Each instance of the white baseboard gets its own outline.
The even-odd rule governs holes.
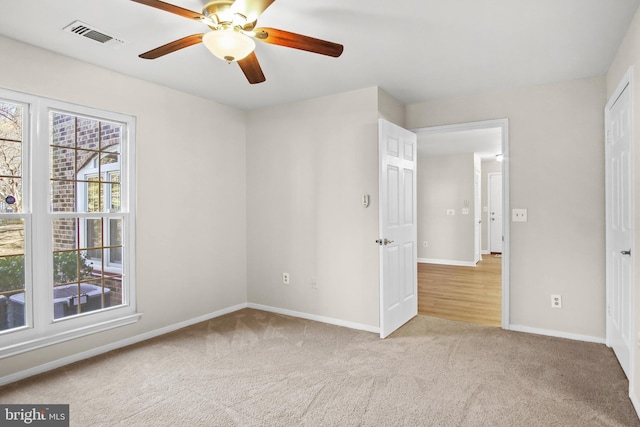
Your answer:
[[[586,335],[576,334],[552,330],[542,329],[525,326],[510,324],[506,329],[513,331],[522,332],[553,337],[569,339],[579,341],[589,342],[601,344],[606,344],[605,338],[595,337]]]
[[[487,255],[491,254],[491,252],[487,250],[482,250],[481,253],[483,255]]]
[[[0,378],[0,386],[7,384],[35,375],[39,374],[73,363],[99,355],[107,352],[121,348],[162,335],[205,321],[245,308],[247,308],[247,304],[243,303],[194,318],[135,336],[103,346],[56,360],[25,370],[1,377]]]
[[[264,311],[296,317],[344,327],[357,330],[361,330],[374,333],[379,333],[380,331],[379,327],[377,327],[351,322],[338,319],[315,315],[302,312],[295,311],[257,304],[252,303],[248,303],[248,308],[251,308]]]
[[[476,263],[472,262],[465,261],[449,260],[439,259],[417,258],[418,263],[424,263],[435,264],[455,266],[459,266],[476,267]]]

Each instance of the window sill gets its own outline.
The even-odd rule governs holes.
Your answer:
[[[8,346],[0,349],[0,359],[14,356],[29,351],[61,343],[70,340],[105,331],[111,329],[135,323],[143,316],[139,313],[128,315],[114,319],[105,321],[87,326],[77,328],[62,332],[49,336],[38,338]]]

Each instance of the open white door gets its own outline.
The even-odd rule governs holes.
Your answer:
[[[379,119],[379,195],[380,221],[379,225],[380,265],[380,337],[385,338],[417,314],[417,256],[416,191],[417,135],[383,119]]]
[[[631,75],[627,74],[605,108],[606,141],[605,150],[606,210],[606,257],[607,317],[607,345],[613,349],[626,375],[630,379],[633,345],[633,291],[632,287],[633,267],[632,249],[633,241],[633,168],[631,124]]]

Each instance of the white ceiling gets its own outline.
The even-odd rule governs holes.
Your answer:
[[[344,44],[344,54],[338,59],[259,42],[256,51],[267,81],[257,85],[249,85],[237,64],[227,64],[211,55],[203,45],[192,46],[155,60],[138,59],[138,54],[185,36],[207,31],[202,24],[127,0],[0,0],[0,34],[113,70],[243,109],[252,109],[377,85],[404,103],[602,75],[607,71],[640,0],[347,0],[276,0],[260,17],[258,25],[286,30]],[[78,19],[127,42],[121,47],[112,48],[89,39],[63,32],[62,28]],[[204,0],[168,0],[174,4],[200,13]]]

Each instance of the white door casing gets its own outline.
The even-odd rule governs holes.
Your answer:
[[[488,227],[489,245],[489,251],[493,253],[503,253],[503,211],[502,178],[502,173],[488,173],[488,187],[489,221]]]
[[[434,126],[413,129],[413,131],[419,134],[438,133],[449,131],[458,131],[480,129],[500,128],[501,132],[502,152],[503,157],[502,168],[502,208],[501,213],[509,212],[510,208],[509,193],[510,174],[509,159],[510,155],[509,142],[509,120],[505,118],[501,119],[489,120],[448,125]],[[510,245],[510,225],[508,221],[504,221],[502,227],[502,327],[505,329],[510,329],[510,292],[509,277],[510,255],[509,251]]]
[[[633,147],[631,129],[632,112],[631,93],[631,69],[610,98],[605,109],[605,124],[606,128],[605,157],[606,219],[606,271],[607,303],[607,345],[613,349],[626,375],[630,379],[633,347],[633,260],[631,251],[633,244],[633,160],[632,153]]]
[[[380,260],[380,337],[385,338],[417,314],[417,236],[416,213],[416,187],[417,135],[383,119],[379,119],[379,189],[380,211],[379,230]]]

